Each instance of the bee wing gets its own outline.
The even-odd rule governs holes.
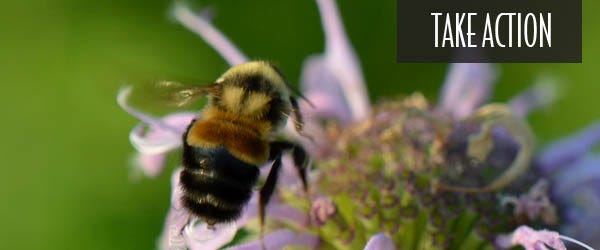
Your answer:
[[[206,86],[189,85],[177,82],[169,81],[162,81],[155,84],[155,91],[158,91],[157,95],[162,99],[169,105],[180,107],[188,106],[192,104],[202,97],[206,95],[211,93],[214,89],[215,84],[211,84]]]

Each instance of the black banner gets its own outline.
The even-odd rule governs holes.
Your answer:
[[[397,62],[565,62],[576,63],[582,61],[582,10],[582,0],[418,0],[398,0],[397,23]]]

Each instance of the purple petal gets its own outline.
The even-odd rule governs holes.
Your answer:
[[[597,122],[578,132],[565,138],[559,140],[553,143],[544,149],[537,160],[537,166],[544,173],[548,174],[560,168],[567,167],[580,159],[592,149],[600,140],[600,121]]]
[[[231,66],[241,64],[248,61],[248,59],[228,38],[212,25],[209,11],[204,11],[199,14],[195,14],[189,7],[181,3],[176,3],[172,11],[175,19],[191,31],[199,35],[203,39],[219,53]]]
[[[565,169],[553,174],[552,177],[555,181],[553,186],[558,196],[567,196],[572,194],[575,189],[582,186],[587,186],[600,187],[600,155],[595,155],[586,157]],[[600,198],[600,190],[597,191]]]
[[[444,82],[440,97],[440,102],[438,107],[441,111],[449,113],[453,117],[457,119],[462,119],[468,116],[475,110],[487,101],[491,94],[492,88],[497,76],[497,72],[491,64],[481,63],[455,63],[450,65],[450,69]]]
[[[554,193],[554,197],[562,206],[564,220],[561,226],[561,231],[596,246],[600,246],[600,238],[597,237],[600,233],[600,195],[600,155],[588,156],[571,165],[567,168],[563,168],[552,173]]]
[[[133,116],[137,118],[144,123],[154,127],[157,127],[166,130],[170,130],[177,133],[184,133],[177,128],[172,127],[164,123],[161,119],[157,118],[135,109],[127,104],[127,101],[132,90],[132,86],[127,86],[120,89],[117,96],[117,101],[118,105],[126,111]]]
[[[268,219],[274,219],[287,222],[286,223],[298,226],[304,226],[308,222],[308,218],[306,214],[299,210],[295,208],[288,205],[281,203],[277,198],[279,197],[273,197],[266,209],[265,214],[268,214]],[[258,218],[258,192],[254,192],[252,197],[239,220],[237,222],[238,226],[241,227],[247,224],[250,220]]]
[[[187,226],[185,232],[184,237],[188,247],[191,250],[214,250],[219,249],[231,241],[234,237],[238,229],[238,225],[234,222],[235,223],[223,224],[218,224],[213,227],[208,227],[206,223],[202,222],[192,226]]]
[[[133,146],[137,149],[138,153],[135,159],[135,163],[142,171],[147,176],[156,176],[160,174],[164,168],[166,153],[180,147],[182,140],[181,138],[184,130],[196,116],[194,113],[177,113],[164,117],[160,122],[170,128],[165,130],[162,126],[147,126],[143,123],[136,126],[130,133],[130,140]]]
[[[600,198],[599,193],[600,187],[597,185],[592,185],[588,186],[582,186],[576,190],[568,197],[562,197],[563,202],[567,202],[563,208],[564,220],[560,228],[562,233],[574,236],[576,238],[589,243],[597,248],[600,248],[600,238],[597,236],[600,235],[600,227],[598,226],[600,223]]]
[[[166,154],[159,153],[157,154],[153,154],[137,153],[134,161],[136,161],[134,165],[141,169],[144,175],[150,177],[155,177],[159,175],[163,171],[166,158]]]
[[[266,249],[281,249],[286,246],[294,246],[305,247],[309,249],[314,249],[318,246],[319,242],[319,238],[314,235],[306,233],[297,233],[287,229],[282,229],[270,233],[264,236],[263,241]],[[228,250],[250,250],[261,249],[261,243],[259,239],[254,241],[228,248]]]
[[[133,108],[127,104],[127,100],[133,87],[129,86],[121,89],[118,94],[117,99],[118,104],[125,110],[133,116],[143,121],[131,130],[129,137],[132,144],[138,152],[134,160],[135,165],[140,168],[145,175],[150,176],[156,176],[161,173],[164,168],[166,153],[179,147],[181,143],[181,136],[193,118],[197,117],[196,113],[184,112],[172,114],[160,119],[144,113]]]
[[[311,56],[305,60],[301,77],[302,89],[305,96],[314,104],[315,108],[311,107],[305,103],[302,103],[301,110],[305,111],[306,115],[311,119],[334,119],[344,124],[350,123],[353,119],[353,115],[348,102],[343,92],[342,87],[338,80],[327,67],[326,63],[322,56]]]
[[[130,133],[130,140],[133,146],[140,152],[148,154],[153,154],[166,153],[179,147],[182,141],[181,137],[187,127],[193,119],[198,116],[194,113],[188,112],[182,112],[169,115],[160,120],[161,125],[150,124],[149,128],[143,123],[137,125]]]
[[[396,249],[395,245],[392,239],[391,239],[383,233],[379,233],[371,237],[365,246],[364,250],[392,250]]]
[[[523,117],[527,116],[529,112],[537,108],[542,108],[548,106],[554,102],[558,97],[558,92],[559,94],[557,83],[551,79],[545,79],[537,83],[528,89],[520,93],[514,97],[510,100],[509,105],[514,113],[519,116]]]
[[[147,154],[157,154],[164,153],[168,152],[177,148],[181,145],[181,134],[174,133],[170,131],[166,130],[147,128],[145,124],[138,124],[130,133],[130,141],[137,151]]]
[[[179,185],[179,178],[182,168],[179,168],[173,172],[171,179],[172,186],[171,204],[163,232],[159,241],[161,245],[162,249],[189,249],[193,250],[202,249],[218,249],[232,240],[236,233],[238,228],[237,223],[225,224],[219,224],[212,228],[208,228],[206,223],[193,220],[192,216],[183,206],[181,200],[183,193]]]
[[[499,248],[506,249],[519,245],[523,246],[527,250],[532,250],[547,249],[544,245],[550,246],[554,249],[559,250],[567,250],[563,242],[562,242],[558,233],[552,231],[544,230],[537,231],[526,226],[519,226],[514,232],[509,235],[502,235],[497,237],[495,243]]]
[[[354,121],[366,118],[370,112],[369,107],[369,102],[361,67],[358,58],[347,37],[338,9],[334,0],[317,0],[317,4],[319,9],[326,40],[325,47],[325,53],[323,57],[310,57],[305,64],[305,70],[308,66],[308,63],[322,65],[325,71],[317,72],[318,73],[327,75],[329,81],[336,79],[335,84],[339,85],[342,93],[351,112],[352,118]],[[313,86],[317,87],[321,84],[327,84],[322,81],[318,81],[309,83],[302,81],[303,86]],[[312,81],[314,76],[304,78]],[[312,91],[311,88],[305,90]]]
[[[179,176],[183,168],[179,168],[173,172],[171,179],[171,206],[169,210],[161,236],[159,239],[159,243],[162,249],[187,249],[184,237],[182,233],[184,228],[188,223],[191,215],[183,208],[181,203],[182,191],[179,187]]]

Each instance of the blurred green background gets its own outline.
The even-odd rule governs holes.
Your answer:
[[[0,176],[0,249],[152,249],[161,230],[169,199],[169,173],[155,179],[130,180],[130,160],[133,150],[128,141],[128,132],[138,122],[118,107],[115,98],[118,88],[127,82],[136,83],[162,79],[181,80],[213,80],[227,68],[227,64],[199,38],[171,20],[167,14],[171,1],[59,1],[30,0],[26,1],[4,1],[0,21],[0,78],[2,82],[2,113],[7,115],[2,123],[2,172]],[[290,80],[297,79],[305,56],[323,51],[323,36],[315,2],[307,0],[293,1],[255,0],[251,1],[207,0],[193,3],[195,7],[212,6],[216,11],[215,24],[223,31],[250,57],[269,59],[280,65]],[[493,100],[503,101],[525,88],[539,76],[549,74],[564,82],[563,97],[552,108],[533,114],[530,120],[542,143],[569,133],[595,120],[600,114],[600,86],[597,82],[600,62],[599,33],[600,16],[595,13],[600,1],[583,0],[583,64],[503,64]],[[445,64],[395,64],[395,0],[367,1],[339,0],[339,4],[349,36],[361,59],[370,95],[374,99],[391,94],[407,94],[418,90],[435,100],[447,68]]]

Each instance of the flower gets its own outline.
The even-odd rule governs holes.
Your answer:
[[[573,239],[552,231],[531,229],[551,227],[560,220],[560,232],[591,240],[584,233],[597,232],[598,228],[582,222],[598,219],[599,204],[598,185],[587,185],[598,179],[598,172],[592,168],[598,157],[583,157],[600,137],[598,126],[591,127],[580,134],[550,146],[539,155],[533,155],[533,137],[523,120],[532,109],[549,105],[556,97],[555,85],[546,81],[537,84],[511,100],[508,105],[487,105],[497,73],[494,64],[452,64],[440,94],[440,102],[434,107],[421,95],[417,93],[400,100],[390,100],[371,106],[368,99],[360,63],[347,37],[334,0],[316,0],[325,33],[325,52],[305,59],[300,81],[301,91],[316,107],[300,106],[305,115],[305,132],[313,137],[314,142],[298,136],[290,121],[285,134],[304,143],[318,168],[310,172],[311,193],[308,201],[304,199],[301,184],[291,168],[290,159],[285,159],[280,188],[267,207],[268,232],[262,240],[241,240],[227,249],[259,249],[263,243],[267,249],[277,249],[290,245],[312,248],[363,249],[467,249],[494,246],[505,249],[519,244],[528,249],[544,249],[545,245],[564,250],[563,242]],[[251,234],[256,233],[257,195],[253,196],[239,220],[232,223],[210,226],[195,218],[182,207],[178,168],[173,172],[171,204],[159,242],[160,249],[219,249],[228,245],[241,231]],[[181,136],[192,119],[198,118],[196,113],[182,112],[156,118],[130,107],[126,102],[131,89],[127,87],[120,90],[117,100],[120,106],[142,122],[131,131],[130,140],[137,151],[136,164],[144,175],[155,176],[163,172],[165,155],[181,146]],[[231,66],[249,61],[211,22],[209,10],[196,14],[183,4],[176,4],[173,9],[174,19],[207,41]],[[587,201],[577,207],[572,204],[582,199]],[[574,190],[584,190],[577,195],[567,196]],[[265,166],[261,168],[263,175],[270,169]]]
[[[594,222],[600,222],[600,156],[591,151],[600,141],[600,122],[597,122],[567,137],[552,143],[542,150],[534,165],[543,175],[548,177],[553,183],[552,198],[556,200],[559,205],[564,223],[560,226],[561,232],[586,242],[596,248],[600,248],[600,241],[597,237],[600,232],[600,225]]]

